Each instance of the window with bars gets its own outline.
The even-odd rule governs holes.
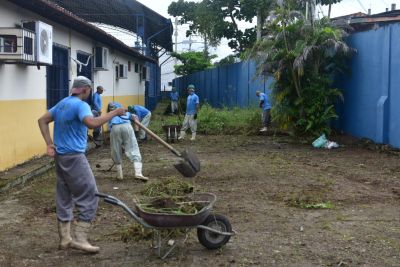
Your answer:
[[[47,108],[50,109],[62,99],[69,95],[69,73],[68,69],[69,55],[68,49],[56,46],[53,46],[53,65],[47,66],[46,72],[47,80],[47,88],[46,92],[47,96]]]

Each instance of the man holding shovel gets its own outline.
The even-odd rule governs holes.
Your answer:
[[[63,99],[47,112],[38,120],[39,127],[47,146],[47,154],[55,159],[56,174],[57,178],[56,187],[56,211],[58,222],[58,229],[60,240],[59,248],[64,249],[71,247],[91,253],[95,253],[99,252],[99,247],[93,246],[88,242],[88,234],[91,227],[91,223],[95,216],[98,204],[98,199],[95,195],[97,188],[94,176],[85,155],[87,140],[87,128],[93,129],[100,126],[110,120],[115,116],[124,115],[125,111],[122,107],[102,116],[97,117],[93,117],[90,107],[84,100],[90,95],[92,82],[84,76],[78,76],[74,81],[70,92],[70,96]],[[75,205],[78,209],[78,216],[77,220],[74,224],[75,228],[75,238],[72,239],[70,233],[70,226],[73,219],[73,209]],[[50,134],[49,124],[54,121],[54,144]]]
[[[190,127],[192,134],[191,141],[194,141],[196,137],[197,125],[197,114],[199,110],[200,107],[199,102],[199,97],[194,93],[195,89],[194,85],[191,84],[187,86],[188,91],[187,104],[185,117],[184,120],[181,130],[180,135],[178,139],[181,140],[185,138],[186,134],[186,130]]]
[[[151,118],[151,111],[142,106],[138,105],[130,105],[132,106],[128,106],[128,112],[129,112],[137,116],[139,120],[146,128],[149,126]],[[139,132],[139,139],[140,141],[144,141],[147,139],[146,134],[146,132],[142,129],[140,129]]]

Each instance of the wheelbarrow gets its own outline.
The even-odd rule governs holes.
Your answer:
[[[225,245],[236,232],[233,230],[228,218],[222,215],[212,213],[212,207],[216,200],[216,196],[211,193],[196,193],[191,195],[192,201],[204,202],[208,203],[201,210],[194,214],[180,215],[161,213],[154,213],[143,210],[136,202],[134,209],[130,209],[125,203],[113,196],[101,193],[96,193],[96,196],[103,198],[105,202],[114,205],[119,206],[125,210],[135,221],[145,228],[153,230],[153,248],[155,248],[157,256],[164,259],[173,251],[177,244],[173,244],[169,249],[162,249],[167,242],[168,236],[162,239],[161,231],[175,229],[183,229],[185,233],[184,243],[188,237],[189,233],[192,229],[197,229],[197,236],[200,243],[207,249],[212,250],[218,249]]]
[[[166,141],[169,143],[174,143],[178,142],[178,137],[180,132],[181,126],[179,125],[163,125],[162,127],[165,133],[166,137]]]

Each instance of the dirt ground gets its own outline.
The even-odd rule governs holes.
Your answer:
[[[202,170],[194,180],[195,191],[216,193],[218,199],[213,210],[228,217],[237,233],[222,250],[208,251],[197,240],[196,231],[193,231],[186,243],[180,245],[164,260],[159,259],[155,254],[150,241],[132,241],[125,243],[120,240],[120,231],[135,222],[121,209],[101,201],[91,237],[92,242],[102,248],[98,255],[87,255],[75,250],[61,251],[57,249],[58,241],[55,212],[54,195],[55,176],[53,170],[21,188],[17,188],[0,196],[0,266],[400,266],[400,156],[366,149],[354,144],[350,144],[335,150],[317,150],[307,145],[301,145],[284,137],[260,136],[255,137],[233,136],[199,136],[196,142],[185,141],[177,145],[178,149],[191,145],[197,153],[202,163]],[[99,191],[113,195],[131,205],[134,197],[139,195],[145,184],[133,178],[133,168],[128,161],[124,161],[125,181],[115,180],[115,170],[106,171],[112,164],[108,146],[92,151],[88,156],[97,180]],[[140,145],[144,162],[144,173],[154,181],[181,175],[173,168],[174,156],[155,142],[151,140]],[[314,209],[319,205],[325,205],[328,209]]]

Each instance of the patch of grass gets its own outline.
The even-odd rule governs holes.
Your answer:
[[[242,108],[237,107],[233,108],[225,108],[217,109],[212,107],[208,104],[203,104],[198,115],[198,132],[213,135],[220,135],[224,134],[231,135],[255,135],[259,133],[259,129],[262,127],[261,116],[261,111],[258,107]],[[169,115],[163,114],[167,104],[162,102],[157,106],[156,110],[152,112],[153,116],[149,128],[157,134],[163,134],[164,132],[161,126],[168,125],[182,125],[184,118],[184,114],[180,115]]]
[[[164,134],[164,130],[163,130],[162,126],[167,125],[181,125],[183,121],[183,117],[182,116],[180,121],[179,118],[180,117],[173,115],[175,116],[168,115],[162,116],[164,115],[157,115],[153,117],[152,118],[151,122],[148,128],[158,135]]]
[[[227,134],[250,135],[258,134],[259,129],[262,126],[261,121],[261,112],[259,108],[241,108],[237,107],[230,109],[226,108],[218,109],[212,108],[210,105],[206,104],[202,106],[198,115],[198,130],[207,134],[216,135]]]
[[[334,208],[334,205],[329,201],[327,202],[318,203],[310,204],[301,204],[300,207],[306,209],[330,209]]]
[[[285,203],[290,206],[295,207],[306,209],[331,209],[335,207],[332,202],[327,199],[326,194],[327,189],[320,188],[315,188],[311,189],[303,190],[299,192],[295,192],[285,199]]]
[[[329,231],[327,230],[332,230],[332,226],[330,222],[328,221],[324,222],[321,222],[320,225],[321,229],[325,230]]]

